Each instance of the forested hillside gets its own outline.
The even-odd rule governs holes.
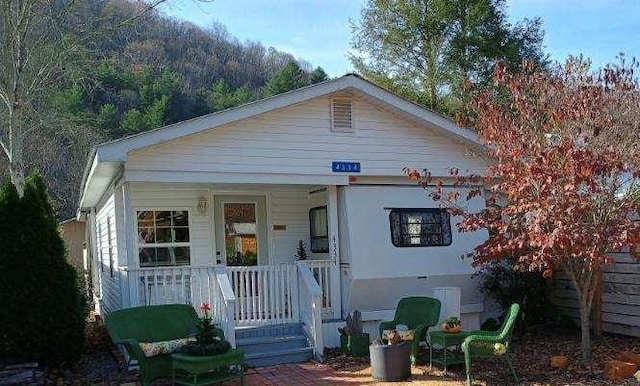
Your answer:
[[[54,82],[43,89],[42,94],[32,100],[38,113],[27,122],[33,129],[26,130],[24,158],[27,170],[38,169],[44,176],[61,218],[73,216],[79,193],[80,184],[89,151],[96,144],[227,108],[327,79],[322,68],[313,69],[309,63],[298,61],[292,55],[265,47],[261,42],[241,42],[228,33],[222,24],[214,24],[206,30],[190,23],[169,18],[154,10],[144,11],[140,3],[126,0],[85,0],[64,15],[64,20],[59,23],[66,47],[74,46],[71,55],[66,55]],[[1,165],[5,170],[8,162],[3,156]]]

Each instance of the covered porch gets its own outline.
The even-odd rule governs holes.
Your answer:
[[[322,319],[332,319],[340,314],[340,296],[338,284],[339,278],[337,268],[328,260],[306,260],[289,264],[254,266],[170,267],[122,269],[122,276],[126,282],[127,293],[130,307],[177,303],[192,304],[197,310],[202,302],[211,304],[214,321],[221,326],[231,344],[235,345],[235,328],[301,323],[314,348],[314,353],[321,355],[324,348],[322,334]]]
[[[113,198],[114,219],[109,218],[109,212],[97,213],[93,220],[98,231],[96,244],[102,265],[96,272],[101,276],[101,302],[106,312],[121,308],[172,303],[191,303],[197,310],[203,302],[211,303],[214,320],[223,328],[228,339],[234,344],[237,329],[274,325],[300,324],[309,338],[317,355],[322,354],[322,320],[341,319],[337,186],[299,185],[169,183],[123,182],[120,193]],[[295,250],[301,240],[308,250],[307,260],[298,260]],[[123,233],[116,239],[127,241],[114,246],[113,232]],[[123,258],[113,261],[114,250]]]

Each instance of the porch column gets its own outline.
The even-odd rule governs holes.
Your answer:
[[[331,262],[330,274],[331,298],[331,303],[333,311],[333,318],[337,319],[341,318],[341,311],[340,272],[339,228],[338,221],[338,211],[337,188],[334,184],[327,186],[327,214],[328,230],[329,252],[329,258]]]
[[[121,189],[121,196],[124,227],[119,233],[123,237],[119,237],[119,252],[117,268],[120,275],[120,280],[122,293],[121,297],[122,301],[122,308],[134,307],[139,305],[137,295],[139,289],[135,278],[128,276],[132,273],[128,270],[137,266],[136,253],[136,239],[137,235],[136,222],[136,217],[131,200],[130,186],[130,182],[123,182]],[[123,265],[126,269],[121,269]],[[124,244],[123,248],[120,247]]]

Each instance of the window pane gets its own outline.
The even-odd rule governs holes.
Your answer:
[[[328,232],[327,211],[326,206],[321,208],[315,208],[311,209],[310,213],[312,233],[312,236],[316,236],[318,237],[323,236],[327,236]]]
[[[327,206],[311,208],[309,211],[310,229],[311,251],[315,253],[325,253],[329,252],[328,241],[328,231],[327,210]]]
[[[174,230],[174,234],[173,241],[176,242],[188,242],[189,240],[189,229],[187,228],[177,228],[175,229]]]
[[[328,238],[326,237],[319,237],[311,239],[311,248],[312,252],[317,253],[324,253],[328,252],[329,248],[328,243]]]
[[[255,203],[225,203],[223,206],[225,230],[225,242],[227,265],[256,265],[258,253],[256,212],[257,208]]]
[[[450,215],[445,209],[425,208],[427,209],[395,209],[390,212],[389,216],[392,244],[397,247],[418,246],[446,246],[451,244],[452,240],[451,236]]]
[[[171,228],[157,228],[156,231],[156,238],[155,242],[158,243],[168,243],[172,242],[171,232]]]
[[[169,211],[159,211],[155,212],[155,225],[158,227],[170,227],[171,225],[171,212]]]
[[[177,212],[173,212],[173,226],[180,227],[188,227],[189,225],[188,212],[186,211],[175,211]]]
[[[139,227],[138,230],[138,242],[142,244],[149,243],[154,243],[155,241],[155,234],[154,230],[152,226],[148,227]]]
[[[170,252],[170,248],[156,248],[157,258],[157,265],[172,265],[172,262]]]
[[[178,265],[188,265],[190,262],[190,252],[189,247],[173,247],[173,252],[175,256],[175,264]]]
[[[156,252],[155,248],[141,248],[139,251],[140,266],[142,267],[155,266],[156,264]]]

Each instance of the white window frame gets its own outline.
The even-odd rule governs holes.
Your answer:
[[[192,208],[182,207],[146,207],[142,208],[134,208],[134,236],[136,247],[137,265],[141,268],[183,267],[187,267],[193,265],[193,254],[191,246],[193,234],[192,230],[194,214]],[[171,212],[187,212],[188,216],[188,222],[187,229],[189,241],[185,242],[150,243],[140,243],[139,235],[138,212],[147,212],[149,211],[158,212],[168,211]],[[187,247],[189,252],[189,260],[188,264],[176,264],[175,256],[171,256],[171,264],[162,265],[158,264],[150,265],[142,265],[140,258],[140,252],[142,248],[171,248],[174,247]]]

